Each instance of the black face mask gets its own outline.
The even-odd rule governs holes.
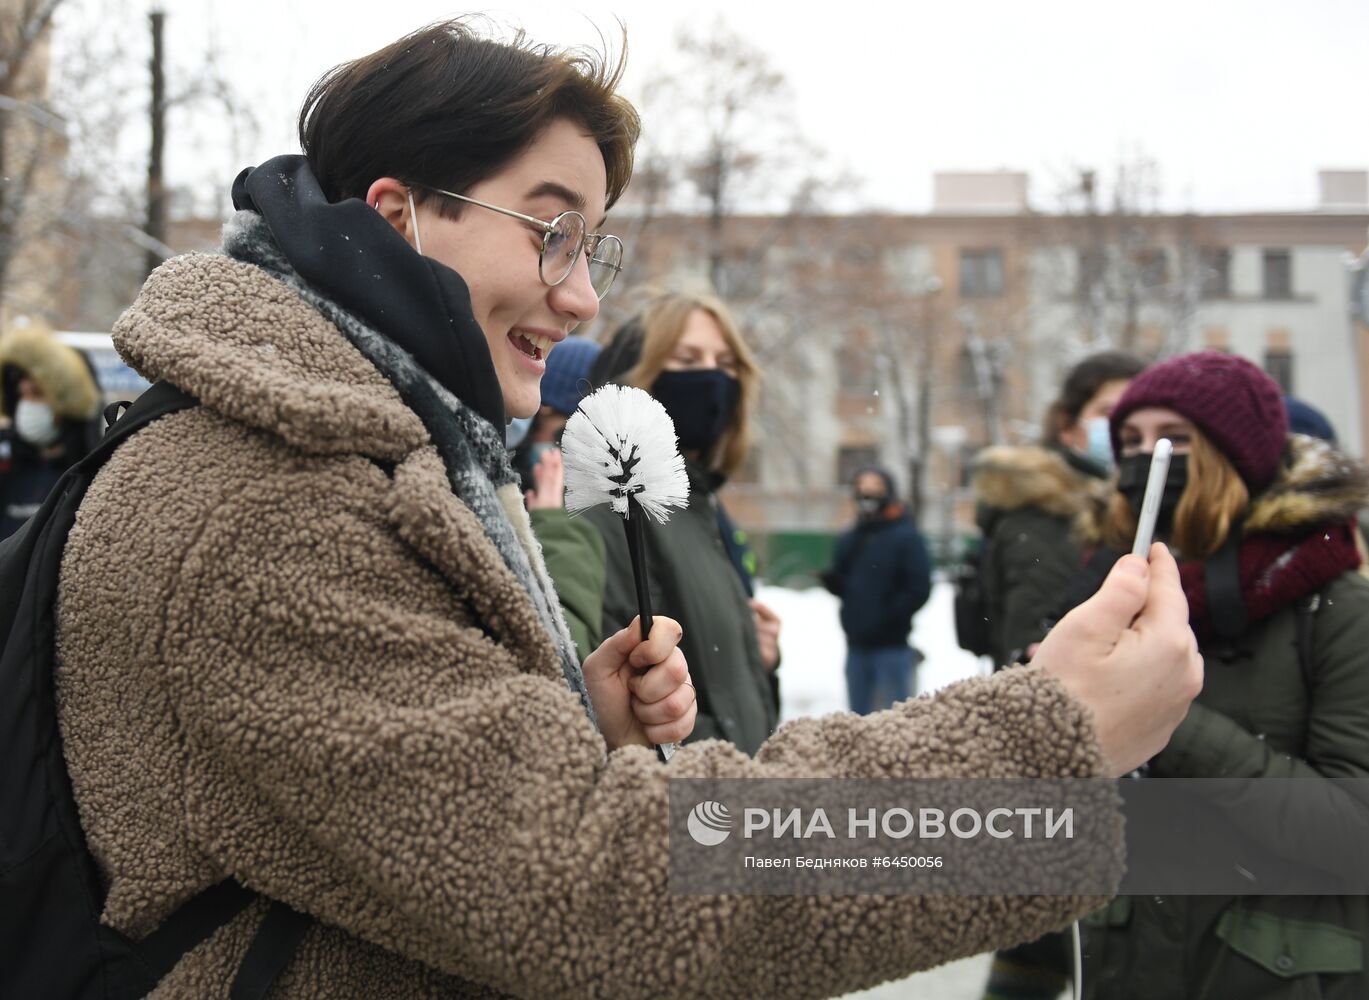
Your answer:
[[[740,382],[719,369],[662,372],[651,387],[651,393],[663,406],[673,421],[681,450],[709,452],[726,430],[736,410],[740,395]]]
[[[860,519],[872,519],[878,517],[888,503],[888,497],[881,495],[874,495],[856,494],[855,499]]]
[[[1121,458],[1118,463],[1118,491],[1124,495],[1133,514],[1139,516],[1142,505],[1152,457],[1151,453],[1139,453]],[[1174,512],[1188,483],[1188,454],[1176,454],[1171,457],[1161,499],[1157,520],[1157,530],[1166,534],[1172,524]]]

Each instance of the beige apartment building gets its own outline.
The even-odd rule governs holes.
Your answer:
[[[1369,437],[1369,306],[1364,278],[1369,217],[1369,173],[1324,172],[1322,204],[1309,210],[1222,215],[1041,212],[1028,202],[1025,174],[938,174],[934,210],[925,214],[734,216],[717,225],[699,216],[652,216],[623,207],[609,225],[628,243],[628,267],[590,334],[605,337],[632,307],[633,290],[655,285],[707,288],[715,248],[725,293],[758,355],[765,377],[751,461],[725,494],[735,519],[759,540],[773,578],[796,578],[824,561],[831,534],[851,519],[846,485],[854,468],[875,461],[890,467],[916,505],[923,530],[940,541],[971,530],[968,472],[974,454],[987,443],[1032,441],[1064,371],[1083,355],[1106,346],[1127,347],[1147,357],[1206,347],[1235,351],[1263,365],[1288,390],[1324,410],[1348,451],[1363,456]],[[132,299],[141,280],[140,262],[125,254],[115,281],[65,298],[109,322]],[[219,219],[174,222],[169,240],[178,251],[215,246]]]

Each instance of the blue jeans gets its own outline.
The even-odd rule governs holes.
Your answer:
[[[867,649],[850,647],[847,654],[846,673],[850,710],[862,715],[888,708],[897,702],[907,699],[912,694],[915,650],[906,645]]]

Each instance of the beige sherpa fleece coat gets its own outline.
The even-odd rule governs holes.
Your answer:
[[[454,496],[419,419],[339,332],[286,287],[252,266],[213,255],[171,260],[156,272],[115,332],[120,351],[148,378],[168,378],[204,404],[159,420],[120,449],[93,484],[72,532],[60,579],[58,692],[66,753],[88,842],[110,881],[106,922],[139,937],[195,892],[228,876],[319,918],[272,995],[279,998],[576,997],[819,997],[843,992],[1053,929],[1099,901],[1079,898],[687,897],[667,893],[667,776],[1094,776],[1101,757],[1087,712],[1048,677],[1028,668],[965,684],[866,718],[843,715],[785,725],[752,759],[719,741],[683,748],[667,767],[644,747],[609,752],[565,681],[555,650],[526,597],[469,510]],[[158,998],[222,998],[265,906],[259,902],[187,956],[152,995]],[[532,549],[526,518],[512,492],[509,514]],[[369,457],[396,463],[392,480]]]

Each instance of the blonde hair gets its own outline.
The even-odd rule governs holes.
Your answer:
[[[1205,558],[1216,552],[1226,540],[1233,523],[1247,508],[1250,500],[1248,489],[1233,465],[1219,449],[1196,428],[1191,432],[1187,484],[1176,508],[1170,541],[1185,558]],[[1122,493],[1114,493],[1108,503],[1101,540],[1112,547],[1128,549],[1135,534],[1138,519]]]
[[[759,390],[760,371],[730,312],[721,300],[711,295],[664,292],[654,294],[629,323],[638,325],[642,331],[641,350],[637,363],[618,380],[625,384],[649,390],[663,371],[693,312],[699,309],[709,315],[717,324],[736,361],[736,376],[740,384],[739,401],[729,425],[709,453],[703,457],[705,466],[730,477],[742,466],[750,443],[750,424]]]

